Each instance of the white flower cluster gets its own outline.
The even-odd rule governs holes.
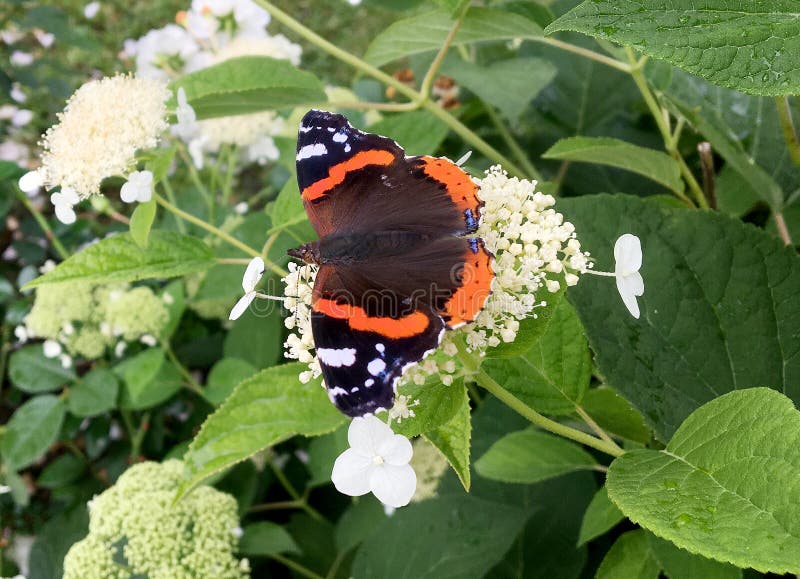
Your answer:
[[[134,164],[137,150],[155,148],[162,132],[166,130],[166,102],[171,95],[165,83],[157,80],[118,75],[83,84],[69,99],[63,112],[58,115],[59,122],[47,130],[40,144],[43,149],[40,168],[25,175],[20,181],[20,188],[29,193],[35,191],[41,186],[48,188],[60,187],[60,191],[50,196],[58,217],[64,223],[75,222],[74,205],[93,194],[99,193],[102,180],[107,177],[127,174]]]
[[[543,291],[558,292],[562,285],[576,285],[579,274],[585,273],[590,266],[587,252],[582,252],[573,225],[554,209],[555,198],[536,191],[536,182],[511,177],[499,166],[492,166],[483,179],[475,179],[484,205],[478,233],[483,239],[487,249],[495,255],[494,270],[496,277],[484,308],[472,323],[446,333],[438,351],[407,371],[400,383],[423,383],[430,375],[436,375],[446,384],[452,383],[459,369],[453,357],[457,354],[457,340],[463,340],[468,350],[482,356],[488,348],[515,340],[521,319],[536,316],[535,309],[547,304],[540,297]],[[286,285],[286,307],[292,312],[286,321],[287,328],[293,331],[285,342],[286,357],[309,364],[309,369],[300,376],[306,382],[320,374],[319,364],[312,352],[314,347],[310,321],[310,303],[316,268],[308,265],[300,267],[290,263],[290,274],[283,280]]]
[[[189,10],[177,14],[177,23],[153,30],[137,40],[126,41],[124,53],[135,58],[137,73],[141,76],[166,80],[241,56],[264,56],[291,61],[295,65],[299,64],[302,48],[282,35],[271,35],[265,30],[270,20],[269,13],[250,0],[193,0]],[[272,137],[283,133],[285,126],[283,120],[271,110],[257,113],[197,121],[193,118],[179,116],[179,124],[173,128],[173,134],[187,143],[195,166],[202,169],[205,153],[217,153],[225,143],[241,147],[245,161],[262,164],[278,158],[279,153]]]

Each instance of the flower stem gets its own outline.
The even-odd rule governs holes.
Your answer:
[[[611,444],[605,441],[578,430],[554,421],[538,413],[505,389],[483,370],[479,369],[476,377],[478,384],[535,425],[554,434],[570,439],[615,457],[621,456],[625,451],[612,442]]]
[[[616,444],[613,440],[605,431],[586,411],[582,406],[576,404],[575,409],[578,414],[587,425],[603,440],[610,445],[617,448],[620,452],[624,453],[624,450]]]
[[[270,460],[270,466],[276,478],[289,495],[293,498],[299,508],[305,511],[311,517],[319,521],[326,520],[321,514],[308,504],[306,499],[297,491],[279,467],[275,465],[274,461]]]
[[[631,48],[626,46],[626,51],[630,63],[629,72],[639,90],[661,133],[665,148],[672,158],[678,163],[681,174],[688,185],[697,205],[704,208],[709,207],[702,189],[680,153],[676,136],[681,135],[677,128],[674,136],[669,126],[669,117],[657,102],[643,74],[643,70],[646,59],[637,60]],[[674,194],[687,204],[692,205],[691,201],[683,192],[672,190]],[[681,123],[677,126],[682,128]]]
[[[776,97],[775,101],[781,125],[784,138],[791,160],[798,166],[800,166],[800,141],[796,132],[789,104],[789,96],[783,97]]]
[[[310,579],[324,579],[324,577],[316,573],[296,562],[279,554],[270,554],[269,557],[289,568],[301,575]]]
[[[202,194],[206,198],[209,210],[209,219],[213,224],[214,210],[214,202],[213,193],[210,192],[201,179],[198,171],[186,150],[185,146],[180,142],[177,149],[179,154],[188,168],[190,177],[193,183]]]
[[[434,79],[459,29],[471,2],[465,2],[454,22],[443,44],[431,63],[422,81],[420,88],[421,99],[425,100],[429,98]]]
[[[253,0],[270,13],[273,18],[300,36],[341,61],[387,85],[392,87],[411,101],[408,105],[408,110],[415,110],[421,107],[429,111],[464,140],[491,160],[502,165],[512,174],[523,177],[524,172],[511,161],[457,119],[434,102],[428,100],[419,92],[377,68],[323,38],[275,6],[267,0]]]
[[[69,252],[64,247],[49,225],[47,221],[26,195],[22,191],[17,191],[17,197],[33,216],[45,234],[46,238],[50,241],[62,260],[66,260],[69,256]]]
[[[162,345],[169,359],[177,368],[187,382],[187,387],[195,393],[203,397],[203,389],[197,382],[188,370],[178,358],[167,341],[163,341]]]
[[[531,38],[531,40],[556,47],[566,51],[574,53],[624,72],[631,73],[631,65],[621,61],[581,47],[549,37],[541,37],[539,38]]]
[[[236,145],[232,145],[229,149],[224,184],[223,182],[222,199],[222,203],[226,206],[228,205],[230,196],[232,191],[235,170],[236,162],[238,158],[238,150]]]
[[[252,257],[260,257],[260,252],[238,240],[229,234],[210,224],[178,208],[156,193],[152,197],[163,207],[178,217],[192,223],[225,241],[231,245],[239,249]],[[288,274],[281,267],[269,261],[265,260],[265,265],[274,272],[284,278]]]
[[[783,213],[779,211],[774,211],[773,215],[778,233],[785,245],[789,246],[793,245],[793,241],[789,232]]]

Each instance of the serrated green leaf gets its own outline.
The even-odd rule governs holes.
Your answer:
[[[525,57],[517,57],[481,65],[454,58],[446,60],[442,68],[442,72],[454,78],[458,84],[473,92],[486,103],[496,108],[515,126],[528,105],[556,76],[557,68],[550,62],[541,58]]]
[[[618,139],[603,137],[572,137],[559,141],[543,154],[543,158],[593,163],[621,168],[647,177],[676,192],[683,192],[684,186],[680,173],[680,168],[677,162],[665,153],[635,145]]]
[[[462,493],[458,495],[443,496],[411,505],[399,510],[379,527],[361,546],[357,552],[351,573],[355,577],[404,577],[445,579],[467,577],[481,577],[502,558],[525,523],[528,515],[523,510],[499,503],[478,499]]]
[[[528,428],[505,436],[492,445],[488,451],[475,462],[475,470],[483,477],[505,482],[522,483],[534,483],[578,470],[592,469],[596,463],[592,456],[574,443],[534,429]]]
[[[455,472],[465,490],[469,492],[471,483],[470,458],[471,419],[469,397],[466,389],[463,389],[461,404],[455,415],[449,421],[444,424],[424,433],[423,436],[443,454]]]
[[[578,541],[578,545],[582,545],[606,533],[614,527],[625,518],[624,514],[609,500],[606,488],[602,487],[597,492],[588,506],[583,518]]]
[[[619,537],[606,554],[596,574],[596,579],[658,579],[660,571],[660,564],[650,548],[647,532],[640,530],[627,532]]]
[[[360,498],[352,503],[336,523],[335,538],[337,550],[341,553],[345,553],[352,549],[369,537],[377,530],[378,526],[386,520],[387,516],[383,506],[377,499],[368,495]]]
[[[797,476],[800,465],[800,415],[789,398],[771,389],[755,388],[728,393],[704,405],[689,416],[663,451],[645,449],[630,451],[613,462],[608,472],[607,485],[610,497],[630,519],[656,534],[691,552],[742,567],[750,567],[763,572],[800,573],[800,481]]]
[[[650,548],[660,564],[663,574],[669,579],[681,579],[697,577],[720,579],[742,579],[742,570],[730,565],[717,562],[691,553],[678,547],[670,542],[659,538],[647,532]]]
[[[236,385],[257,373],[258,369],[247,361],[234,358],[223,358],[216,363],[211,370],[208,376],[206,386],[203,392],[204,397],[216,406],[222,403],[231,393],[235,389]]]
[[[402,57],[425,52],[437,50],[442,46],[453,25],[453,21],[448,13],[441,11],[435,11],[395,22],[375,37],[367,50],[364,59],[374,66],[380,66]],[[543,34],[540,26],[521,15],[490,8],[473,7],[467,12],[452,43],[455,46],[472,42],[496,40],[506,40],[514,38],[539,38]]]
[[[588,390],[581,403],[582,407],[600,427],[609,432],[626,439],[643,444],[647,443],[650,439],[650,431],[641,415],[631,407],[630,403],[608,387],[601,387]]]
[[[626,311],[612,280],[586,275],[568,293],[584,324],[599,372],[607,384],[631,402],[662,441],[668,440],[681,422],[703,403],[731,390],[769,385],[800,402],[800,335],[795,331],[800,322],[800,258],[767,233],[714,212],[664,208],[629,196],[597,196],[560,200],[561,211],[575,226],[583,247],[590,247],[598,270],[613,271],[613,245],[618,236],[628,231],[640,237],[644,256],[641,271],[646,291],[640,300],[641,318],[636,320]]]
[[[75,380],[77,376],[72,368],[65,369],[58,358],[48,358],[44,356],[42,344],[23,347],[10,355],[8,363],[9,378],[14,386],[25,392],[32,393],[37,393],[55,390]]]
[[[335,431],[315,438],[311,441],[308,448],[309,460],[306,466],[311,476],[308,486],[318,486],[330,483],[333,466],[337,457],[349,447],[348,440],[348,425],[344,424]]]
[[[298,434],[309,436],[316,436],[333,430],[346,419],[330,402],[324,390],[317,380],[303,385],[297,377],[305,366],[295,363],[269,368],[241,383],[215,413],[209,416],[184,457],[187,469],[187,479],[180,494],[185,493],[209,476],[245,459],[258,451]]]
[[[550,414],[567,414],[572,412],[581,401],[588,387],[591,376],[591,360],[588,346],[582,325],[574,309],[567,300],[560,300],[556,306],[542,336],[527,352],[515,358],[507,359],[488,359],[482,364],[482,369],[510,392],[538,411]]]
[[[419,404],[410,406],[415,415],[392,425],[394,432],[410,438],[428,432],[443,425],[453,419],[462,406],[463,397],[465,396],[466,390],[463,380],[459,380],[448,386],[432,377],[422,385],[414,384],[403,385],[399,394],[407,396],[411,405],[418,399]]]
[[[245,526],[244,533],[239,542],[239,552],[248,556],[267,556],[284,553],[299,553],[300,551],[296,543],[286,530],[278,524],[267,521],[262,521]]]
[[[198,119],[203,119],[278,109],[302,104],[323,102],[327,100],[322,84],[313,74],[297,69],[288,60],[257,56],[244,56],[227,60],[223,62],[183,76],[173,83],[172,88],[177,92],[178,88],[184,88],[188,102],[194,109]]]
[[[107,369],[97,367],[86,374],[74,386],[70,388],[67,402],[69,410],[73,415],[81,417],[91,417],[110,410],[115,407],[119,389],[119,382],[114,373]]]
[[[674,3],[668,6],[657,0],[591,0],[584,2],[549,25],[544,33],[568,30],[580,32],[636,48],[640,52],[666,61],[717,84],[747,93],[772,96],[799,93],[800,88],[800,24],[796,2],[790,0],[744,3],[734,0],[705,0],[690,4]]]
[[[65,454],[58,457],[43,470],[36,481],[38,486],[45,488],[52,489],[67,485],[79,478],[82,473],[86,470],[87,463],[83,460],[72,454]]]
[[[145,203],[138,203],[130,219],[130,235],[141,249],[147,250],[149,237],[152,226],[155,219],[157,206],[155,199]]]
[[[0,452],[9,468],[15,470],[21,469],[31,464],[43,455],[58,437],[65,414],[65,407],[63,401],[52,395],[41,395],[30,399],[17,409],[7,424],[0,441]]]
[[[545,301],[546,305],[535,308],[535,317],[531,315],[521,320],[515,339],[511,342],[501,342],[497,347],[487,349],[486,358],[512,358],[523,354],[532,348],[546,331],[552,317],[564,295],[564,291],[562,290],[554,294],[547,295]]]
[[[433,155],[441,145],[448,133],[449,129],[428,111],[421,110],[386,116],[369,126],[369,131],[378,134],[386,136],[394,140],[403,147],[407,155]]]
[[[105,238],[68,258],[51,271],[27,283],[22,289],[26,290],[46,284],[73,281],[89,282],[97,284],[134,281],[151,278],[169,278],[205,270],[214,264],[213,255],[207,245],[195,237],[167,231],[153,231],[150,236],[148,247],[145,251],[138,246],[129,233],[120,234]]]

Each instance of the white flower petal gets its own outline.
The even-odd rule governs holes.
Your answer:
[[[55,204],[55,214],[58,220],[63,223],[69,225],[75,223],[76,219],[76,214],[71,205],[63,203]]]
[[[643,280],[640,273],[636,272],[627,276],[616,276],[617,288],[625,306],[634,318],[638,319],[640,315],[640,311],[636,297],[642,295],[644,291],[644,287]]]
[[[61,345],[57,341],[48,339],[43,344],[43,353],[45,357],[50,358],[54,358],[58,356],[62,353],[62,349]]]
[[[412,457],[413,453],[411,442],[404,436],[396,434],[389,439],[383,442],[378,449],[378,453],[383,459],[385,463],[396,466],[400,466],[408,464]]]
[[[42,175],[37,171],[29,171],[20,178],[18,184],[20,190],[26,193],[32,193],[38,191],[43,185]]]
[[[132,203],[137,201],[138,192],[138,188],[136,187],[135,183],[129,180],[121,187],[120,193],[120,197],[123,202],[128,203]]]
[[[254,257],[249,263],[244,274],[242,282],[242,286],[245,292],[250,292],[254,291],[255,287],[260,280],[264,272],[265,266],[264,261],[259,257]]]
[[[378,455],[378,448],[392,439],[394,435],[390,427],[373,415],[367,415],[352,420],[348,432],[348,441],[350,446],[370,456]]]
[[[229,315],[229,320],[235,320],[239,318],[247,309],[255,298],[255,292],[249,292],[239,299],[232,309]]]
[[[415,493],[417,480],[416,475],[412,467],[408,465],[398,466],[385,464],[381,467],[375,468],[371,474],[370,481],[370,486],[373,493],[383,504],[396,508],[402,507],[408,504]]]
[[[642,262],[642,252],[640,240],[637,236],[630,234],[624,234],[618,238],[614,246],[615,268],[615,272],[630,273],[637,272],[641,268]]]
[[[360,496],[368,493],[371,489],[372,471],[376,468],[371,458],[352,449],[347,449],[335,461],[331,475],[331,479],[338,491],[349,496]]]
[[[60,193],[63,200],[71,205],[75,205],[80,202],[80,198],[77,192],[73,188],[67,187],[62,187]]]

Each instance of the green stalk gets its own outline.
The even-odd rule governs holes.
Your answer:
[[[33,216],[49,241],[50,241],[62,260],[66,260],[69,256],[69,252],[64,247],[49,225],[47,221],[36,207],[32,203],[28,197],[22,192],[18,190],[17,197]]]

